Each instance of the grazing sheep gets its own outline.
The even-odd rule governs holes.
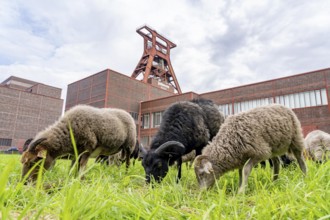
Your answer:
[[[69,126],[71,127],[79,155],[78,170],[84,168],[90,156],[95,156],[100,154],[105,155],[111,155],[123,150],[126,155],[126,165],[129,166],[129,156],[134,148],[136,140],[136,128],[134,120],[126,111],[118,109],[111,109],[107,108],[101,109],[85,105],[78,105],[68,111],[55,123],[37,134],[33,141],[31,142],[27,151],[23,153],[21,160],[23,164],[22,175],[23,178],[33,166],[39,161],[44,158],[45,159],[44,166],[46,170],[50,168],[54,162],[56,158],[62,157],[68,155],[72,157],[75,155],[70,134]],[[41,166],[36,166],[28,176],[28,180],[35,181],[39,170]]]
[[[193,150],[196,150],[196,155],[201,154],[202,149],[217,133],[221,124],[223,123],[224,117],[217,107],[212,101],[204,99],[197,99],[190,101],[185,101],[177,102],[168,107],[164,113],[159,129],[152,141],[149,151],[147,151],[143,148],[141,148],[143,160],[142,163],[146,173],[146,180],[149,184],[152,177],[159,183],[166,176],[169,166],[173,165],[175,161],[177,161],[178,167],[178,173],[177,182],[181,177],[182,155],[187,154]]]
[[[330,134],[320,130],[315,130],[311,132],[305,137],[305,141],[307,157],[311,158],[314,161],[319,162],[321,163],[330,159]]]
[[[293,153],[303,173],[306,174],[306,166],[302,153],[304,149],[304,142],[300,122],[292,110],[281,105],[274,104],[262,107],[259,107],[228,117],[220,129],[216,137],[203,150],[202,155],[196,157],[194,166],[197,179],[201,188],[210,188],[220,176],[229,171],[235,169],[239,169],[239,192],[243,192],[249,175],[253,167],[260,162],[268,159],[272,159],[274,172],[273,180],[277,180],[280,167],[279,156],[289,152]]]

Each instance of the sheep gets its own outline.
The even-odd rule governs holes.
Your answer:
[[[330,159],[330,134],[320,130],[315,130],[311,132],[305,137],[305,141],[306,151],[307,157],[311,158],[314,161],[321,163]]]
[[[224,120],[224,115],[220,112],[218,108],[212,101],[205,99],[195,99],[191,101],[179,101],[169,106],[165,111],[158,131],[151,142],[150,148],[148,151],[141,147],[142,157],[143,157],[142,164],[145,170],[146,176],[146,182],[150,183],[152,178],[159,183],[166,175],[170,166],[172,166],[177,160],[178,170],[177,183],[181,177],[182,155],[187,154],[193,150],[196,150],[196,155],[201,154],[202,149],[217,133]]]
[[[253,167],[261,161],[271,159],[273,163],[274,174],[273,181],[278,178],[280,166],[280,162],[278,157],[288,152],[293,153],[303,173],[306,174],[306,166],[302,153],[304,149],[304,142],[300,122],[292,110],[279,104],[274,104],[266,106],[257,107],[248,111],[239,113],[228,117],[221,127],[216,137],[203,150],[202,154],[196,157],[194,163],[194,169],[200,188],[210,188],[220,176],[229,171],[235,169],[239,169],[239,193],[244,192],[248,177]]]
[[[72,158],[75,154],[70,133],[70,127],[74,137],[79,158],[77,167],[81,172],[85,167],[89,157],[99,155],[111,155],[123,150],[126,156],[126,167],[129,168],[129,156],[134,148],[136,140],[136,128],[134,120],[129,113],[123,110],[106,108],[101,109],[85,105],[77,105],[69,110],[57,121],[52,125],[37,134],[29,146],[27,151],[23,153],[21,160],[23,165],[22,174],[22,178],[27,175],[28,171],[38,162],[42,159],[45,159],[44,163],[44,167],[47,171],[54,163],[56,158],[63,157],[67,155]],[[27,177],[27,180],[35,182],[40,166],[36,166]]]

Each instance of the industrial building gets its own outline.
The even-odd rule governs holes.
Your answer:
[[[11,76],[0,84],[0,150],[5,150],[12,146],[22,149],[23,144],[27,139],[35,136],[37,132],[45,128],[56,121],[62,113],[63,107],[63,99],[61,99],[61,89],[40,83],[12,76]]]
[[[136,121],[139,139],[145,146],[149,145],[152,138],[156,133],[161,122],[164,110],[171,104],[178,101],[190,100],[194,98],[204,98],[213,100],[226,115],[235,114],[255,107],[272,103],[280,103],[293,109],[301,121],[304,134],[316,129],[320,129],[330,133],[330,117],[329,96],[330,68],[252,84],[200,94],[192,92],[182,93],[170,61],[170,52],[176,45],[146,25],[137,29],[137,33],[144,38],[144,50],[142,56],[130,77],[108,69],[73,83],[68,86],[66,105],[66,110],[77,104],[83,103],[99,107],[111,107],[120,108],[130,112]]]
[[[300,74],[242,86],[200,94],[193,92],[182,93],[181,89],[170,60],[170,51],[177,46],[159,33],[147,26],[142,26],[136,31],[144,39],[144,50],[140,59],[130,77],[112,70],[107,69],[72,83],[68,85],[65,107],[65,111],[78,104],[85,104],[102,108],[120,108],[129,112],[136,121],[138,137],[143,146],[148,146],[156,133],[161,122],[164,110],[173,103],[179,101],[191,100],[195,98],[204,98],[213,100],[226,115],[230,115],[256,107],[273,103],[280,103],[293,109],[300,120],[305,135],[311,131],[317,129],[330,133],[330,111],[329,100],[330,68]],[[12,76],[0,84],[0,150],[8,149],[11,145],[21,148],[26,139],[34,137],[36,133],[53,123],[62,114],[63,102],[61,98],[61,89],[40,83]]]
[[[317,129],[330,133],[330,115],[329,96],[330,76],[330,68],[295,75],[247,85],[221,90],[200,94],[191,92],[173,96],[154,100],[144,101],[141,104],[142,125],[140,131],[140,138],[142,143],[148,145],[157,131],[157,128],[160,124],[163,112],[170,104],[177,101],[190,100],[194,98],[204,98],[213,100],[226,115],[230,115],[256,107],[273,103],[279,103],[291,108],[297,115],[301,122],[304,134],[305,135],[311,131]]]

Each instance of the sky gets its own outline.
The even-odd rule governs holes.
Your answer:
[[[171,49],[171,62],[182,91],[202,93],[254,83],[330,67],[330,1],[326,0],[276,0],[169,0],[165,1],[153,0],[96,0],[92,1],[82,0],[58,0],[54,1],[32,0],[0,0],[0,83],[11,76],[16,76],[50,85],[62,89],[62,98],[65,100],[67,85],[108,68],[128,76],[132,74],[143,52],[143,38],[135,32],[137,28],[147,25],[176,44],[176,48]]]

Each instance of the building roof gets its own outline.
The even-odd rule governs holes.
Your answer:
[[[3,85],[11,85],[13,84],[28,88],[34,85],[38,84],[38,82],[33,81],[21,78],[15,76],[11,76],[5,80],[0,84]]]
[[[11,76],[5,80],[4,81],[0,83],[0,85],[7,86],[17,86],[25,89],[30,88],[33,86],[38,85],[36,84],[46,85],[46,86],[55,88],[63,90],[60,88],[48,85],[38,82],[14,76]]]

